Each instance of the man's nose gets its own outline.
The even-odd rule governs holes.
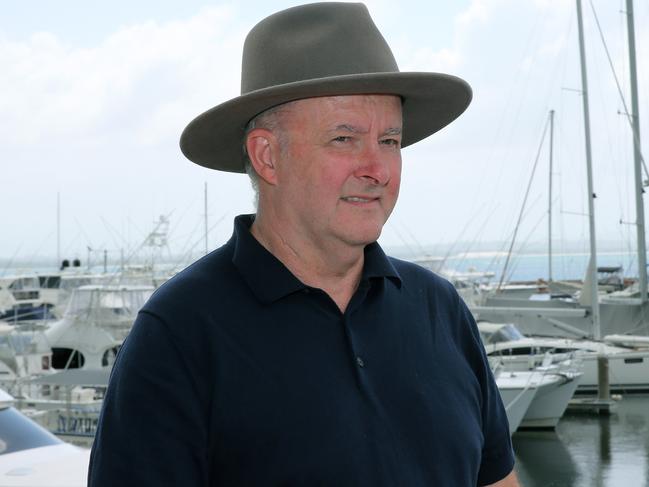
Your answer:
[[[361,154],[359,154],[359,165],[355,172],[356,177],[362,179],[375,185],[385,186],[389,183],[391,176],[391,171],[390,164],[391,158],[395,155],[386,154],[383,147],[372,145],[364,148]]]

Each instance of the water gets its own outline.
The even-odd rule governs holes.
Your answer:
[[[494,279],[499,280],[507,256],[502,252],[482,252],[480,253],[460,254],[448,257],[445,261],[445,266],[451,269],[464,272],[472,269],[495,273]],[[511,258],[506,272],[508,280],[518,281],[535,280],[541,278],[548,279],[548,257],[544,254],[514,254]],[[564,254],[555,254],[553,258],[553,278],[557,280],[583,279],[587,268],[589,257],[588,253],[566,253]],[[637,276],[637,257],[636,253],[612,252],[599,252],[597,260],[597,266],[622,266],[624,276]],[[30,268],[23,265],[15,266],[0,263],[0,277],[26,273]],[[32,272],[50,273],[57,272],[57,268],[41,264],[31,267]],[[90,272],[99,274],[105,272],[103,265],[94,265]],[[393,252],[388,248],[386,253],[407,259],[412,255]],[[107,269],[109,273],[117,271],[120,266],[110,264]],[[160,267],[170,267],[179,268],[178,263],[160,264]]]
[[[524,254],[511,256],[506,273],[507,280],[518,281],[536,280],[540,278],[547,279],[549,272],[548,256],[543,254]],[[501,252],[497,254],[483,253],[464,256],[456,256],[448,258],[445,263],[448,268],[463,272],[473,269],[480,271],[488,271],[496,273],[494,279],[499,279],[502,273],[506,258]],[[553,257],[553,279],[558,280],[583,279],[585,275],[589,260],[589,254],[558,254]],[[599,253],[597,259],[597,267],[608,266],[622,266],[624,276],[637,276],[637,255],[632,253]]]
[[[531,432],[516,432],[512,438],[517,462],[516,467],[522,487],[649,487],[649,396],[628,395],[618,402],[616,411],[610,417],[579,413],[567,413],[561,420],[555,431]]]
[[[649,487],[649,395],[626,395],[617,404],[617,410],[610,416],[599,416],[595,414],[565,413],[555,431],[531,432],[518,432],[513,435],[513,443],[516,456],[516,467],[522,487]],[[514,258],[507,275],[513,280],[534,280],[548,277],[548,260],[546,255],[519,255]],[[472,268],[481,271],[494,271],[498,280],[504,263],[504,256],[486,254],[447,259],[446,265],[461,272]],[[553,260],[554,279],[582,279],[588,264],[588,254],[564,254],[555,256]],[[625,276],[637,275],[635,254],[616,253],[598,255],[598,266],[623,266]]]

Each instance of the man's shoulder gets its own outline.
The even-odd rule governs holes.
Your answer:
[[[394,267],[398,272],[404,286],[408,287],[413,286],[425,286],[426,289],[433,290],[447,294],[450,298],[456,296],[457,292],[452,283],[443,277],[426,268],[419,265],[413,262],[392,257],[388,257]]]
[[[236,271],[232,263],[232,251],[225,245],[194,262],[161,285],[145,305],[143,310],[156,314],[163,314],[170,311],[184,311],[220,299],[238,278]]]

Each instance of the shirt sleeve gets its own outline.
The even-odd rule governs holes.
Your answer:
[[[477,353],[476,373],[480,381],[482,389],[482,425],[484,441],[481,464],[478,475],[478,485],[489,485],[502,479],[510,473],[514,466],[514,457],[506,412],[483,346],[479,334],[474,318],[464,303],[460,299],[463,318],[467,323],[471,332]]]
[[[207,451],[209,416],[205,408],[209,404],[197,383],[195,357],[190,357],[180,349],[179,340],[175,339],[166,323],[156,315],[142,310],[137,318],[131,332],[122,346],[112,372],[91,454],[88,479],[88,487],[126,486],[202,486],[207,485],[208,472]]]

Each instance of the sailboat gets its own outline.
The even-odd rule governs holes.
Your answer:
[[[562,293],[555,295],[548,291],[538,294],[515,294],[495,292],[485,296],[483,302],[471,308],[477,319],[494,322],[515,322],[524,334],[598,339],[606,335],[634,335],[649,336],[649,304],[647,300],[647,283],[644,211],[642,196],[643,192],[639,130],[633,18],[633,0],[627,0],[627,11],[631,76],[633,134],[635,171],[637,244],[639,269],[638,293],[620,292],[600,296],[598,292],[594,202],[595,195],[592,180],[588,95],[581,14],[581,1],[577,0],[578,20],[580,24],[580,42],[583,104],[588,182],[588,192],[590,239],[590,261],[586,278],[577,296]]]

